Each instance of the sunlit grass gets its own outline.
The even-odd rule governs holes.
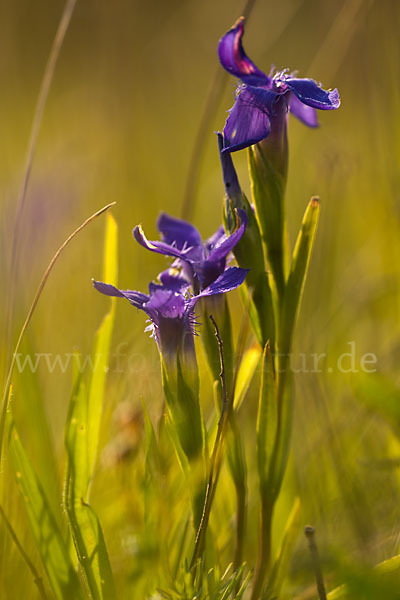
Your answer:
[[[261,66],[289,66],[340,89],[343,107],[333,115],[321,115],[321,129],[312,131],[290,122],[290,171],[287,198],[289,235],[292,248],[308,198],[317,193],[321,200],[321,217],[295,340],[295,354],[323,354],[320,372],[297,373],[292,451],[274,523],[274,553],[278,550],[294,498],[301,498],[300,526],[314,525],[327,589],[347,583],[351,598],[396,598],[399,581],[397,562],[386,576],[375,566],[399,553],[399,425],[397,404],[399,379],[399,214],[400,93],[398,89],[398,6],[395,1],[351,3],[354,11],[340,27],[343,4],[312,1],[276,5],[257,3],[247,29],[248,48]],[[216,69],[216,41],[240,13],[242,2],[202,3],[82,3],[78,3],[55,73],[38,141],[21,229],[20,262],[12,326],[15,342],[41,277],[55,250],[76,226],[101,206],[117,200],[113,213],[119,229],[119,286],[145,290],[150,276],[166,266],[166,260],[141,250],[132,240],[131,229],[140,221],[155,240],[154,222],[160,210],[180,215],[189,161],[206,94]],[[188,499],[173,446],[166,438],[157,458],[151,454],[151,424],[157,434],[163,407],[159,360],[154,342],[143,331],[146,318],[121,301],[116,309],[91,503],[101,523],[119,598],[140,598],[183,581],[181,558],[193,542]],[[7,294],[13,223],[33,113],[43,70],[61,13],[44,1],[34,9],[22,0],[2,9],[4,92],[0,98],[2,141],[0,160],[3,295]],[[91,354],[96,332],[110,304],[93,291],[90,280],[102,278],[104,221],[100,219],[73,241],[51,274],[21,349],[22,356]],[[41,483],[74,565],[75,561],[62,496],[66,466],[64,431],[74,379],[72,359],[63,373],[58,367],[51,373],[42,358],[36,372],[15,373],[12,406],[21,441]],[[194,220],[206,238],[220,222],[223,189],[214,130],[222,128],[235,85],[229,81],[211,124],[194,205]],[[248,526],[244,552],[251,569],[256,563],[259,508],[255,442],[259,368],[237,415],[246,447],[248,478]],[[227,467],[223,464],[210,523],[216,586],[233,556],[234,489]],[[15,479],[10,453],[6,444],[1,471],[1,507],[51,595],[46,574]],[[40,597],[34,578],[4,525],[0,522],[0,596],[5,598]],[[282,598],[316,598],[313,569],[305,537],[297,535]],[[209,425],[215,416],[212,382],[199,342],[202,407]],[[356,373],[343,373],[337,368],[339,356],[350,351],[354,342]],[[359,362],[367,352],[376,355],[379,377],[362,374]],[[1,313],[3,374],[10,357],[5,307]],[[235,158],[243,188],[249,191],[245,151]],[[240,312],[239,294],[231,296],[232,315]],[[234,319],[236,337],[241,319]],[[83,378],[90,382],[89,368]]]

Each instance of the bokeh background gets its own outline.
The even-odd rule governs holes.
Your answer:
[[[303,500],[304,521],[315,525],[330,587],[340,582],[329,560],[369,566],[398,553],[400,529],[400,448],[396,434],[398,407],[394,399],[389,419],[378,390],[371,399],[360,364],[363,354],[374,353],[383,388],[399,383],[400,321],[400,59],[399,50],[400,4],[397,0],[256,0],[246,27],[245,50],[261,69],[289,67],[339,90],[343,103],[339,111],[320,114],[320,130],[309,130],[292,118],[290,122],[290,168],[287,198],[289,230],[292,243],[309,197],[319,194],[323,210],[296,336],[296,353],[326,353],[319,373],[302,372],[297,375],[297,395],[292,457],[281,511],[284,516],[295,493]],[[135,245],[130,231],[141,222],[151,240],[156,234],[155,221],[161,210],[180,216],[186,200],[186,210],[206,238],[220,225],[223,188],[214,131],[222,129],[236,85],[217,64],[217,41],[243,11],[243,0],[147,0],[78,0],[57,65],[38,139],[22,225],[20,265],[14,311],[13,335],[19,330],[41,276],[57,246],[91,213],[113,200],[120,241],[119,280],[121,287],[145,290],[150,279],[165,267],[165,260]],[[142,474],[139,449],[142,432],[140,398],[155,417],[162,406],[158,356],[154,342],[143,333],[145,317],[121,301],[118,305],[112,351],[126,355],[110,364],[105,412],[102,453],[93,502],[101,517],[122,597],[142,598],[147,584],[142,574],[157,560],[153,545],[143,549],[140,540],[143,506],[134,489]],[[0,180],[2,301],[7,299],[11,241],[30,130],[43,72],[64,5],[60,0],[16,0],[0,4]],[[92,289],[90,279],[101,278],[104,222],[101,217],[72,242],[51,275],[32,321],[23,352],[67,355],[78,349],[85,356],[90,352],[94,333],[109,304]],[[16,378],[14,408],[25,442],[55,506],[60,502],[58,485],[63,473],[63,429],[72,383],[72,368],[51,373],[41,364],[35,374]],[[0,545],[1,558],[0,593],[1,598],[35,597],[30,576],[4,531]],[[3,502],[30,555],[37,556],[8,464],[3,465],[6,489]],[[306,598],[312,582],[305,542],[300,539],[292,567],[292,590]],[[246,398],[242,412],[251,466],[256,394],[256,383]],[[256,544],[257,500],[255,476],[249,473],[250,547]],[[0,315],[3,342],[0,348],[4,375],[10,351],[5,308]],[[245,151],[233,156],[243,188],[249,193]],[[204,403],[209,402],[209,376],[202,361]],[[349,373],[339,371],[336,360],[345,352],[355,354],[342,360]],[[126,420],[130,421],[129,443],[119,437]],[[241,314],[240,299],[232,294],[233,314]]]

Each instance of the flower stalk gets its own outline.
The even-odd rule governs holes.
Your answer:
[[[204,548],[205,537],[209,520],[212,503],[214,496],[216,483],[218,478],[220,465],[222,444],[225,436],[233,405],[232,398],[229,398],[228,393],[225,374],[225,368],[223,347],[223,343],[216,322],[211,314],[210,319],[214,326],[215,330],[215,335],[217,340],[220,353],[220,379],[222,391],[222,403],[220,415],[218,422],[216,436],[210,462],[209,476],[206,491],[203,510],[199,526],[196,536],[194,549],[191,562],[191,567],[193,567],[201,556]]]
[[[254,574],[251,600],[259,600],[271,562],[271,537],[273,514],[284,476],[289,452],[292,416],[293,390],[290,358],[294,328],[315,235],[319,212],[319,201],[314,197],[307,208],[293,254],[290,259],[285,210],[285,195],[288,166],[288,152],[287,129],[289,112],[311,128],[318,125],[316,109],[331,110],[340,107],[338,90],[325,91],[313,79],[299,79],[285,70],[276,72],[273,68],[268,75],[259,69],[247,56],[243,47],[244,19],[240,18],[220,40],[218,50],[221,65],[230,73],[241,80],[236,93],[235,103],[231,109],[224,128],[223,139],[220,143],[220,153],[223,166],[226,193],[229,200],[226,219],[229,228],[232,221],[229,212],[229,204],[249,210],[241,194],[232,163],[225,158],[226,154],[248,148],[249,169],[256,224],[261,241],[262,254],[268,271],[268,296],[271,300],[268,306],[271,337],[260,336],[260,328],[254,327],[256,334],[264,349],[263,366],[257,425],[257,451],[260,495],[260,528],[258,560]],[[259,322],[265,321],[260,303],[254,302]],[[234,253],[241,265],[239,244]],[[251,248],[244,235],[240,245],[248,244],[247,251]],[[247,287],[255,275],[250,271]],[[258,320],[251,318],[253,326]]]

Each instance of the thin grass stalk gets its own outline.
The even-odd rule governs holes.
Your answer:
[[[220,376],[222,388],[222,404],[220,417],[218,423],[216,437],[210,461],[209,471],[209,475],[201,520],[196,535],[194,549],[190,565],[191,569],[195,565],[197,561],[201,556],[203,551],[205,536],[209,520],[210,513],[215,491],[215,485],[218,478],[222,442],[225,436],[226,431],[232,405],[232,399],[230,402],[227,391],[223,350],[223,343],[219,333],[218,327],[212,315],[209,316],[214,326],[220,354],[220,363],[221,367]]]
[[[235,572],[241,565],[243,561],[243,547],[246,528],[246,503],[247,495],[246,482],[245,480],[241,483],[234,481],[236,496],[236,527],[234,547],[234,555],[233,568]],[[232,411],[230,415],[229,424],[234,440],[236,444],[241,444],[240,431],[237,424],[234,412]]]
[[[23,559],[27,566],[31,572],[41,598],[44,600],[49,600],[45,590],[42,578],[40,576],[34,565],[25,551],[14,530],[3,509],[0,504],[0,514],[2,518],[10,536],[15,544]]]
[[[58,249],[48,265],[42,277],[27,315],[20,332],[11,360],[4,388],[2,400],[2,406],[0,420],[0,465],[1,463],[2,453],[4,433],[6,417],[9,403],[9,392],[17,354],[23,338],[35,310],[44,287],[51,272],[61,253],[75,237],[79,233],[90,223],[110,208],[116,204],[116,202],[112,202],[93,214],[88,218],[76,229],[72,232]]]
[[[6,323],[7,331],[7,340],[11,349],[12,325],[15,294],[18,277],[19,257],[19,245],[21,233],[22,219],[26,202],[27,192],[31,174],[33,161],[44,110],[54,75],[56,65],[72,16],[77,0],[67,0],[65,5],[48,58],[44,72],[34,113],[26,157],[23,180],[21,189],[17,204],[16,216],[13,233],[10,267],[10,276]]]

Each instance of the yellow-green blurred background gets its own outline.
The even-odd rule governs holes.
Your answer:
[[[394,383],[399,382],[400,340],[400,164],[400,3],[395,0],[257,0],[247,24],[244,42],[247,53],[261,69],[288,67],[340,91],[343,106],[336,112],[320,114],[321,129],[311,130],[290,119],[290,166],[287,202],[289,230],[292,243],[311,194],[321,196],[321,220],[296,336],[297,353],[327,353],[320,373],[299,373],[289,488],[304,500],[304,519],[317,527],[323,554],[334,549],[341,556],[375,563],[399,552],[400,446],[384,418],[366,409],[356,390],[360,373],[339,373],[337,357],[355,347],[356,369],[364,353],[375,353],[378,371]],[[179,217],[188,183],[188,168],[211,89],[223,89],[223,95],[209,105],[205,144],[198,147],[200,164],[193,183],[192,218],[206,238],[220,225],[223,189],[214,130],[222,130],[236,84],[219,69],[216,50],[218,40],[243,11],[243,0],[147,0],[78,0],[56,68],[39,134],[22,225],[20,268],[13,323],[14,335],[19,330],[41,276],[57,246],[89,215],[112,200],[120,238],[119,286],[145,291],[149,281],[166,265],[165,260],[135,245],[130,230],[140,222],[151,239],[156,236],[155,221],[161,209]],[[43,72],[64,5],[60,0],[12,0],[0,4],[0,131],[1,271],[4,306],[9,287],[8,267],[17,199],[21,189],[27,144]],[[74,240],[52,272],[28,332],[24,353],[90,353],[94,333],[109,304],[91,288],[91,278],[101,278],[104,222],[101,217]],[[122,343],[122,373],[111,365],[105,411],[104,446],[114,437],[119,426],[110,417],[122,400],[139,408],[141,395],[155,415],[162,404],[156,344],[143,333],[145,318],[122,301],[118,305],[112,352]],[[39,472],[52,485],[39,432],[35,428],[35,403],[43,402],[54,443],[54,466],[62,474],[63,427],[71,388],[71,368],[64,374],[41,367],[34,376],[16,382],[14,403],[16,415]],[[137,467],[131,462],[126,471],[102,472],[94,494],[118,577],[125,582],[141,580],[134,565],[141,504],[136,505],[131,474]],[[4,533],[0,597],[21,599],[31,588],[30,577]],[[4,502],[26,546],[36,555],[12,479],[4,466],[9,482]],[[249,505],[253,530],[247,543],[255,545],[257,506],[255,475],[250,475]],[[299,574],[306,559],[305,543],[300,543],[293,578],[306,588],[313,576]],[[248,413],[243,426],[251,448],[256,392],[248,395]],[[243,188],[249,193],[245,151],[233,155]],[[5,308],[1,313],[3,370],[8,360]],[[241,305],[235,296],[232,306],[238,315]],[[205,392],[209,382],[203,363]]]

